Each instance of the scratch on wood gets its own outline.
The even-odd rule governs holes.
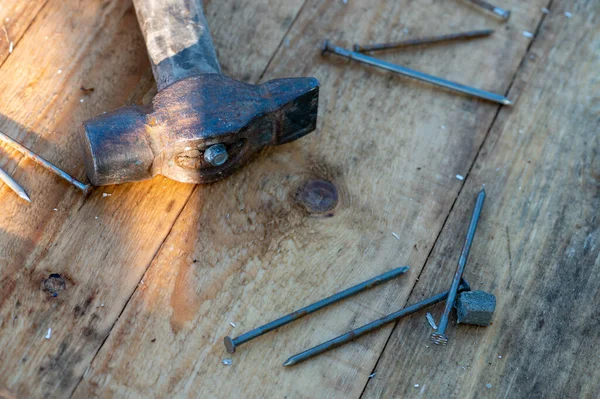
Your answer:
[[[505,395],[504,399],[506,399],[507,398],[510,391],[515,378],[517,376],[518,372],[519,369],[517,368],[512,377],[509,384],[508,385]]]
[[[10,41],[9,37],[8,32],[5,25],[3,23],[3,28],[7,42],[8,43],[10,43]]]
[[[507,289],[510,288],[511,283],[512,279],[512,271],[513,267],[512,256],[511,247],[510,236],[508,226],[505,226],[506,239],[507,243],[507,248],[509,263],[509,270],[507,282],[506,287]]]

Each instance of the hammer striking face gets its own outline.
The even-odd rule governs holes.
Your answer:
[[[318,81],[313,78],[290,78],[273,80],[260,85],[243,83],[220,74],[220,70],[199,0],[134,0],[139,22],[145,37],[159,92],[148,107],[128,106],[84,122],[83,148],[87,174],[92,184],[97,186],[144,180],[159,174],[184,183],[206,183],[218,180],[229,175],[265,146],[283,144],[302,137],[315,129],[318,107]]]

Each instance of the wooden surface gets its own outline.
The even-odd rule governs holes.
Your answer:
[[[159,178],[147,182],[100,188],[85,200],[67,184],[3,146],[0,165],[27,189],[34,202],[29,205],[1,185],[0,242],[0,395],[22,397],[477,397],[597,397],[600,393],[598,370],[598,313],[600,148],[599,5],[594,1],[502,1],[514,13],[506,25],[469,6],[443,1],[333,1],[231,0],[204,2],[223,72],[250,83],[285,76],[313,75],[322,82],[318,131],[296,142],[266,151],[244,169],[221,183],[194,187]],[[19,1],[0,8],[1,18],[17,13],[20,39],[10,55],[0,46],[0,129],[83,180],[83,165],[77,138],[82,120],[127,103],[147,103],[156,91],[131,3],[118,0],[49,0],[19,12]],[[424,312],[291,369],[280,366],[292,354],[449,287],[477,190],[484,184],[488,195],[466,273],[473,288],[492,291],[499,300],[492,327],[483,328],[449,325],[450,344],[443,348],[431,346]],[[323,38],[344,46],[484,27],[496,28],[494,37],[479,41],[380,54],[389,61],[500,93],[516,101],[513,108],[500,107],[318,53]],[[242,346],[232,355],[226,354],[222,340],[403,263],[413,267],[407,275]],[[338,195],[311,201],[311,182],[324,181]],[[429,309],[438,318],[443,306]],[[531,40],[522,31],[536,33]]]
[[[4,0],[0,6],[0,66],[18,45],[23,35],[27,30],[38,13],[45,4],[47,0],[31,0],[26,2],[17,0]]]
[[[442,348],[432,346],[423,339],[432,332],[422,312],[396,326],[374,371],[378,374],[366,386],[364,398],[388,397],[533,398],[600,398],[597,367],[600,359],[597,353],[599,320],[600,236],[600,160],[598,153],[600,141],[599,20],[599,3],[591,1],[579,1],[574,4],[553,2],[552,11],[544,20],[508,94],[519,102],[512,110],[502,109],[492,127],[409,301],[413,301],[445,288],[460,250],[455,241],[464,233],[477,189],[484,183],[488,196],[467,270],[472,287],[494,293],[498,299],[493,325],[488,328],[458,326],[450,329],[450,345]],[[443,309],[443,305],[430,310],[437,320]],[[573,18],[566,18],[564,12],[572,12]]]

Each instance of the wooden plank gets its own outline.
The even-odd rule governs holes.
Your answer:
[[[414,302],[448,287],[459,254],[477,190],[484,183],[488,195],[465,275],[473,287],[494,293],[498,297],[493,326],[486,328],[450,325],[448,347],[435,347],[429,341],[430,329],[423,312],[400,323],[395,330],[376,368],[376,375],[367,386],[364,397],[500,398],[599,397],[600,391],[597,348],[600,344],[598,333],[600,260],[600,182],[599,89],[600,7],[598,2],[582,0],[576,2],[554,1],[511,91],[519,100],[513,112],[503,109],[483,148],[410,300]],[[429,309],[437,320],[444,305]],[[572,18],[565,17],[565,12],[572,12]]]
[[[24,34],[41,9],[46,4],[47,0],[30,0],[26,1],[14,0],[3,0],[0,6],[0,67],[16,47]]]
[[[321,80],[321,117],[318,131],[295,143],[268,151],[249,167],[223,182],[197,188],[132,298],[77,390],[74,397],[108,396],[159,397],[357,397],[361,393],[390,332],[389,328],[344,351],[337,351],[287,371],[280,364],[291,354],[403,306],[462,184],[454,175],[466,174],[496,114],[498,107],[357,65],[319,56],[320,41],[327,36],[346,46],[358,40],[391,40],[406,27],[415,34],[440,33],[495,24],[492,19],[449,2],[377,1],[308,1],[264,78],[313,74]],[[521,32],[535,29],[541,17],[542,1],[524,3],[510,2],[520,12],[486,44],[475,42],[389,54],[384,57],[421,69],[499,92],[507,90],[530,41]],[[224,335],[234,335],[400,264],[413,265],[411,274],[240,347],[235,355],[226,354],[222,342]],[[230,367],[221,363],[231,357]]]
[[[3,148],[2,164],[28,191],[34,202],[28,206],[3,185],[0,189],[3,210],[0,215],[0,279],[4,291],[0,304],[0,388],[21,397],[67,396],[73,389],[112,327],[192,191],[194,187],[160,178],[148,182],[99,189],[86,200],[73,188],[10,150]],[[61,0],[49,2],[0,70],[0,129],[80,178],[84,175],[78,138],[81,121],[129,102],[151,99],[153,84],[145,49],[131,3],[119,0],[78,2]],[[209,22],[214,28],[216,44],[230,39],[221,36],[233,34],[246,38],[235,51],[224,49],[222,62],[229,72],[257,79],[269,63],[268,48],[273,53],[287,30],[278,18],[293,20],[302,3],[256,1],[233,13],[217,13]],[[247,34],[258,24],[251,18],[259,18],[269,32],[258,41]],[[220,28],[243,17],[246,23]],[[65,285],[58,279],[47,280],[52,273],[59,273]],[[81,86],[95,88],[92,93],[83,93]],[[44,339],[49,327],[53,329],[50,339]],[[57,297],[52,295],[53,286],[58,286]],[[207,9],[218,8],[224,4],[212,4]],[[226,4],[231,7],[238,3],[233,1]]]

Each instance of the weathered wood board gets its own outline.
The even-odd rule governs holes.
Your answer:
[[[375,370],[376,375],[367,386],[364,397],[501,398],[600,398],[599,348],[600,210],[600,89],[598,52],[600,48],[600,5],[597,1],[554,1],[508,95],[519,98],[513,110],[503,109],[498,116],[409,301],[414,302],[447,287],[453,274],[477,191],[484,183],[488,195],[465,275],[473,287],[494,293],[498,299],[493,325],[488,328],[451,325],[449,331],[450,344],[446,347],[436,347],[427,340],[432,331],[423,312],[400,323],[394,331]],[[437,320],[444,307],[439,306],[430,310]]]
[[[2,167],[11,172],[28,191],[34,202],[30,205],[21,201],[4,184],[0,190],[3,205],[0,215],[0,280],[4,289],[0,306],[0,386],[23,397],[66,396],[73,390],[106,337],[176,219],[194,187],[159,179],[145,183],[100,189],[85,201],[77,191],[28,160],[3,147]],[[49,1],[0,70],[0,129],[76,176],[84,178],[78,137],[81,121],[131,101],[141,101],[145,94],[152,91],[152,79],[144,46],[131,3],[124,1],[64,1]],[[268,8],[269,2],[244,3],[244,9],[219,11],[225,5],[207,5],[215,30],[215,42],[219,43],[223,27],[242,18],[246,23],[236,25],[240,36],[250,38],[233,52],[224,45],[221,50],[228,71],[239,76],[246,74],[256,79],[262,74],[271,57],[258,57],[259,51],[273,53],[289,26],[280,21],[292,21],[301,4],[280,3]],[[66,288],[53,297],[43,283],[53,272],[62,275]],[[254,41],[251,34],[259,21],[245,20],[250,14],[259,19],[268,40]],[[84,93],[80,87],[95,88],[92,93]],[[51,327],[51,339],[43,339]],[[250,12],[256,6],[261,12]],[[226,6],[235,8],[235,1]]]
[[[4,289],[0,304],[0,395],[26,397],[348,397],[371,396],[394,397],[489,397],[573,396],[599,396],[593,347],[597,345],[594,277],[598,275],[598,77],[598,5],[593,2],[505,1],[498,5],[514,10],[507,25],[458,1],[337,1],[230,0],[204,2],[223,72],[248,82],[287,76],[315,75],[322,82],[320,123],[317,131],[295,143],[268,150],[240,172],[220,183],[194,187],[162,179],[101,189],[85,200],[73,189],[4,146],[0,164],[28,189],[35,203],[23,204],[6,186],[0,186],[0,280]],[[133,9],[127,0],[27,2],[28,11],[18,13],[21,40],[9,56],[0,44],[0,128],[82,179],[84,175],[77,138],[80,121],[128,102],[148,102],[155,89]],[[494,326],[484,329],[450,326],[451,346],[432,349],[427,336],[431,331],[422,314],[289,370],[280,366],[288,356],[444,288],[454,270],[475,192],[485,182],[489,196],[467,272],[473,286],[495,292],[500,300]],[[320,42],[326,37],[344,46],[484,27],[496,27],[494,36],[485,40],[385,53],[384,58],[420,70],[503,94],[518,100],[510,110],[318,53]],[[234,355],[226,354],[221,340],[403,263],[413,266],[410,274],[240,347]],[[577,271],[563,286],[558,283],[565,269]],[[23,10],[18,2],[7,2],[9,10]],[[535,40],[522,35],[539,30]],[[48,276],[59,272],[63,282]],[[543,6],[552,10],[544,19]]]
[[[462,184],[455,176],[467,173],[499,108],[339,60],[320,58],[319,44],[325,36],[347,45],[356,40],[390,39],[369,29],[392,30],[406,14],[405,27],[415,18],[446,21],[440,32],[452,30],[452,26],[480,27],[488,17],[443,4],[350,2],[307,2],[264,78],[312,74],[321,80],[322,117],[318,132],[286,147],[269,150],[254,164],[226,181],[196,189],[143,280],[74,395],[81,398],[100,394],[144,396],[301,397],[320,396],[359,397],[382,349],[390,329],[368,338],[352,350],[337,352],[289,371],[280,365],[290,354],[403,305]],[[493,39],[496,53],[477,43],[466,43],[437,50],[388,55],[389,59],[500,92],[508,90],[529,42],[521,33],[522,25],[533,31],[542,17],[541,2],[527,6],[512,22],[520,27],[501,31]],[[237,333],[404,262],[414,266],[411,275],[241,347],[235,355],[226,354],[221,341],[224,335]],[[335,208],[321,213],[326,205],[335,202],[335,195],[326,195],[316,202],[303,202],[305,186],[322,180],[340,200]],[[471,64],[462,61],[476,53],[482,60]],[[222,360],[232,357],[232,366],[222,365]],[[391,234],[398,231],[400,242]],[[496,68],[481,68],[482,63]]]
[[[14,0],[3,0],[0,6],[0,67],[6,59],[15,49],[23,35],[39,12],[48,0],[30,0],[26,1]]]

